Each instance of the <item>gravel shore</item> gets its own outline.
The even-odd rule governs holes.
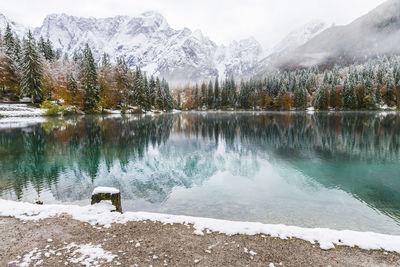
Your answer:
[[[97,228],[85,223],[74,220],[68,216],[55,217],[35,222],[25,222],[9,217],[0,217],[0,266],[25,266],[35,266],[35,264],[42,266],[80,266],[84,264],[90,266],[230,266],[399,266],[399,254],[382,251],[367,251],[356,248],[340,247],[327,251],[321,250],[319,246],[297,239],[283,240],[262,235],[249,236],[245,235],[228,236],[223,234],[211,233],[201,236],[193,235],[194,227],[180,224],[168,225],[146,221],[142,222],[131,222],[124,224],[114,224],[109,228]]]

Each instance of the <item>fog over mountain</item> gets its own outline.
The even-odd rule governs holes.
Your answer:
[[[361,59],[370,56],[400,53],[400,0],[389,0],[367,14],[344,26],[336,26],[329,28],[317,35],[309,41],[288,54],[275,59],[274,63],[282,67],[287,67],[312,66],[318,64],[345,63],[351,62],[355,59]]]

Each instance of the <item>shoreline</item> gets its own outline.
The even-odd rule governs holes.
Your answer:
[[[241,235],[254,236],[259,234],[281,239],[286,240],[293,238],[304,240],[325,250],[330,250],[339,247],[356,247],[367,250],[384,250],[390,252],[400,253],[400,236],[382,234],[370,232],[363,232],[348,230],[336,230],[324,228],[305,228],[294,226],[290,226],[279,224],[266,224],[254,222],[242,222],[208,218],[174,215],[143,212],[126,212],[124,213],[112,212],[115,208],[110,202],[104,201],[94,205],[82,206],[53,204],[41,205],[0,199],[0,217],[12,217],[20,220],[23,222],[37,222],[45,219],[56,218],[62,216],[69,216],[74,220],[89,224],[96,228],[102,228],[106,229],[116,225],[123,225],[132,222],[137,222],[150,221],[167,225],[181,224],[186,226],[190,225],[194,228],[193,235],[204,236],[211,233],[223,234],[228,236]]]
[[[23,221],[10,217],[0,217],[0,222],[2,233],[0,240],[0,266],[75,266],[79,265],[94,266],[269,266],[273,267],[288,266],[400,266],[398,253],[375,250],[368,251],[357,248],[339,246],[329,250],[322,250],[318,246],[297,238],[283,239],[260,234],[254,235],[237,234],[231,235],[216,233],[208,233],[202,236],[193,234],[193,225],[177,224],[163,224],[159,222],[147,221],[128,222],[124,224],[112,224],[109,228],[99,227],[93,227],[89,224],[74,219],[68,215],[62,215],[58,217],[47,218],[37,221]]]

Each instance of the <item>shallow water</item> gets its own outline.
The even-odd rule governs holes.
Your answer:
[[[256,113],[187,113],[155,116],[105,117],[90,117],[59,119],[47,119],[43,123],[21,128],[0,129],[0,198],[30,201],[40,198],[44,203],[65,203],[88,204],[91,192],[95,186],[112,186],[121,189],[123,200],[123,210],[138,210],[245,221],[254,221],[311,227],[323,227],[377,232],[391,234],[400,234],[400,115],[381,113]]]

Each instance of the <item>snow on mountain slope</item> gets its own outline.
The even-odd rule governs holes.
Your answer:
[[[70,55],[83,49],[85,43],[89,43],[97,59],[99,59],[104,51],[113,58],[124,57],[130,66],[139,66],[150,74],[160,75],[172,81],[199,81],[205,79],[214,78],[218,75],[222,77],[233,75],[250,76],[257,62],[257,58],[261,48],[260,44],[253,38],[235,42],[226,47],[217,45],[198,30],[193,32],[186,28],[179,30],[171,28],[165,18],[157,12],[147,12],[135,17],[120,16],[111,18],[82,18],[70,16],[63,14],[58,15],[54,14],[46,17],[42,26],[34,31],[36,37],[42,36],[50,39],[56,48]]]
[[[267,55],[257,40],[253,37],[238,41],[234,41],[228,45],[217,45],[199,30],[193,31],[187,28],[177,30],[172,28],[161,14],[154,12],[146,12],[136,17],[120,16],[109,18],[86,18],[71,16],[64,14],[50,14],[44,20],[42,26],[31,30],[37,39],[42,36],[51,40],[55,48],[71,56],[76,51],[82,51],[86,43],[90,45],[97,60],[99,61],[103,53],[109,54],[113,60],[120,57],[124,58],[130,67],[138,66],[148,73],[164,77],[174,84],[190,81],[197,82],[218,77],[223,78],[232,76],[237,79],[250,77],[260,72],[263,67],[269,65],[270,57],[265,60],[261,60]],[[295,49],[326,28],[326,23],[315,21],[304,26],[297,30],[292,32],[272,50],[272,55],[287,53]],[[4,29],[9,22],[13,31],[21,38],[25,35],[28,29],[14,22],[10,21],[4,16],[0,14],[0,28]]]

